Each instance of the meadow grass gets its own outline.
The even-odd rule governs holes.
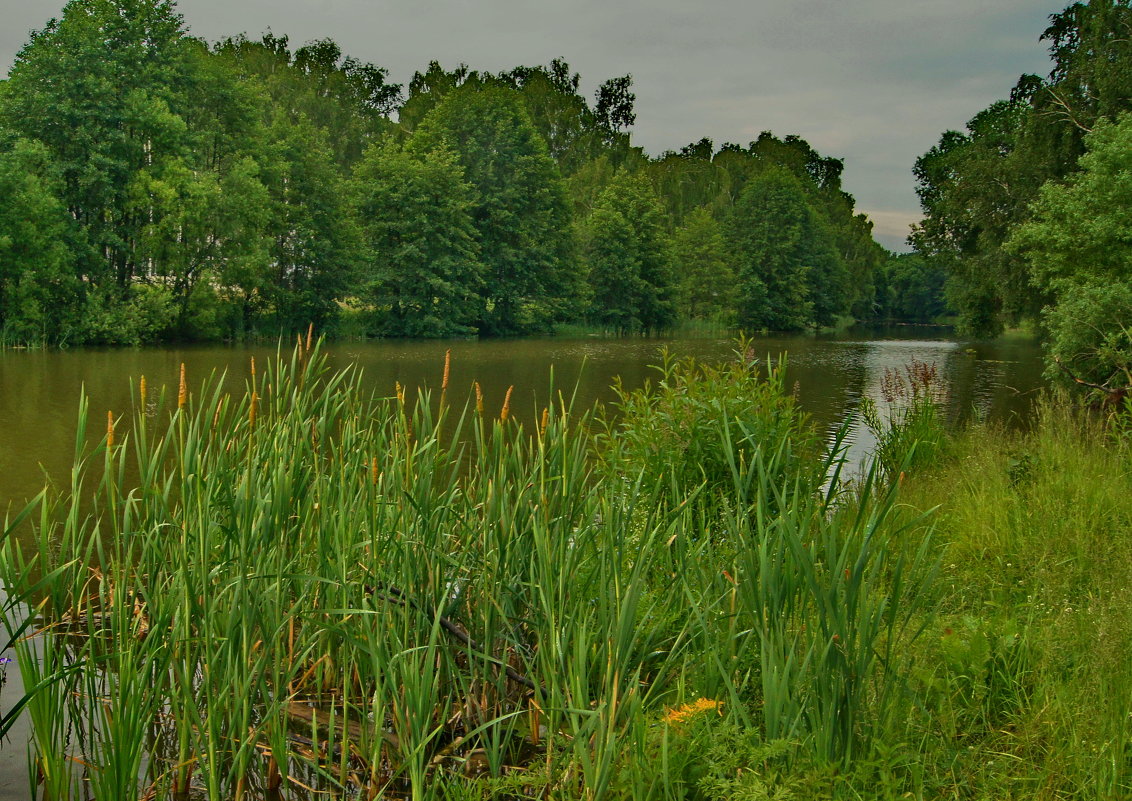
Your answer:
[[[332,373],[310,339],[267,365],[248,364],[245,393],[228,396],[217,377],[183,377],[175,394],[138,386],[133,413],[113,415],[89,437],[83,405],[71,480],[33,503],[18,535],[4,538],[0,569],[14,604],[5,616],[30,693],[32,795],[41,799],[494,798],[592,799],[1121,797],[1128,785],[1128,575],[1124,446],[1090,423],[1048,412],[1030,441],[978,429],[939,449],[930,463],[875,469],[851,487],[838,480],[840,448],[825,449],[783,386],[780,370],[742,357],[719,368],[666,360],[655,383],[620,397],[610,410],[579,410],[561,393],[529,430],[502,409],[450,408],[446,364],[436,392],[372,394],[354,369]],[[920,436],[894,434],[909,456]],[[1050,537],[1033,527],[1060,520]]]

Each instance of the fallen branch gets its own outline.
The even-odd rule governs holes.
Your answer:
[[[1107,395],[1103,403],[1108,404],[1118,403],[1124,400],[1132,390],[1132,385],[1117,388],[1113,388],[1087,381],[1077,376],[1063,364],[1059,358],[1055,356],[1054,363],[1072,380],[1077,384],[1104,392]]]

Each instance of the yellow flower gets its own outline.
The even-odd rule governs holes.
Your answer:
[[[722,702],[705,698],[701,698],[676,708],[669,709],[664,716],[664,721],[669,724],[679,724],[684,723],[696,716],[709,711],[716,711],[722,716]]]

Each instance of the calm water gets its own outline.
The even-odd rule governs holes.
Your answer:
[[[84,389],[90,400],[90,439],[101,437],[107,409],[125,415],[131,409],[130,391],[143,374],[152,389],[164,383],[175,394],[180,363],[185,362],[191,387],[212,371],[227,372],[232,391],[242,391],[251,355],[262,365],[274,354],[272,348],[214,347],[48,352],[0,351],[0,507],[21,503],[39,491],[47,479],[66,481],[74,450],[79,396]],[[529,420],[546,401],[552,376],[556,387],[576,391],[580,407],[614,397],[609,387],[618,376],[627,388],[636,388],[653,375],[662,349],[707,360],[722,360],[733,354],[734,342],[726,339],[651,339],[615,340],[595,339],[536,339],[478,342],[389,342],[334,344],[327,349],[333,366],[359,365],[368,384],[392,394],[395,382],[410,386],[439,386],[445,349],[452,348],[451,399],[480,380],[488,409],[500,406],[508,386],[515,385],[512,407]],[[936,364],[949,387],[950,414],[955,421],[975,413],[997,420],[1024,420],[1041,380],[1040,354],[1036,343],[1025,341],[967,344],[944,339],[948,330],[906,327],[879,332],[821,337],[762,338],[755,341],[762,356],[788,355],[788,380],[796,385],[803,406],[825,430],[835,429],[864,396],[879,397],[879,384],[886,368],[897,370],[914,358]],[[861,456],[871,444],[866,432],[854,431],[852,455]]]
[[[42,488],[46,480],[66,482],[74,450],[79,396],[84,389],[90,399],[90,440],[101,438],[107,409],[125,415],[131,408],[131,388],[143,374],[153,389],[164,383],[175,395],[180,363],[185,362],[191,387],[212,371],[227,372],[232,391],[241,392],[251,355],[262,365],[274,354],[273,348],[214,347],[51,352],[0,351],[0,507],[19,506]],[[900,328],[825,337],[761,338],[754,343],[762,358],[787,354],[789,383],[795,384],[803,407],[825,431],[834,432],[865,396],[880,401],[880,383],[886,369],[901,369],[913,359],[935,364],[947,385],[950,418],[956,423],[974,415],[1023,426],[1041,383],[1040,351],[1035,343],[1022,340],[968,344],[947,339],[947,329]],[[452,348],[451,400],[479,380],[489,409],[500,407],[508,386],[514,385],[513,410],[530,421],[546,401],[552,378],[556,387],[576,391],[579,407],[612,398],[611,384],[618,376],[626,388],[636,388],[653,375],[664,346],[677,355],[716,361],[732,356],[734,344],[730,339],[548,339],[477,342],[387,342],[331,345],[328,350],[333,366],[359,365],[371,386],[391,394],[397,381],[406,386],[439,386],[445,350]],[[8,742],[0,744],[0,801],[26,798],[26,728],[18,725]],[[856,426],[850,434],[850,459],[859,462],[874,444],[865,429]],[[0,688],[0,711],[6,710],[20,693],[18,674],[10,670],[8,687]]]

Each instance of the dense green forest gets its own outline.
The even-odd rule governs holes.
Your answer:
[[[1132,7],[1127,0],[1088,0],[1052,16],[1042,39],[1048,43],[1053,66],[1048,76],[1023,75],[1006,98],[977,113],[962,131],[945,131],[938,144],[916,162],[915,175],[925,218],[911,238],[918,253],[948,275],[947,293],[966,334],[992,336],[1013,325],[1036,322],[1049,341],[1052,356],[1066,365],[1065,371],[1051,365],[1051,375],[1067,371],[1079,379],[1113,390],[1132,384],[1132,281],[1128,246],[1132,220],[1132,121],[1126,114],[1132,107]]]
[[[396,336],[508,335],[550,331],[565,321],[622,333],[659,331],[685,319],[758,329],[800,330],[828,325],[839,317],[931,319],[940,297],[915,295],[931,283],[926,262],[895,259],[872,240],[871,224],[841,187],[842,161],[819,154],[802,138],[765,133],[745,147],[703,140],[652,159],[632,143],[634,100],[631,75],[604,80],[592,101],[579,93],[580,77],[562,60],[495,74],[431,63],[405,87],[391,82],[386,69],[347,56],[329,39],[293,47],[286,36],[235,36],[211,44],[189,36],[173,2],[165,0],[75,0],[26,43],[0,90],[0,330],[7,343],[112,344],[273,336],[314,325],[329,334]]]

